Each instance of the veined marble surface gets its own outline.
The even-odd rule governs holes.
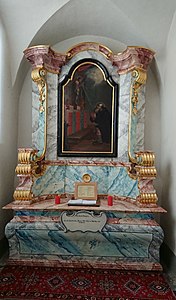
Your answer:
[[[102,55],[94,51],[84,51],[74,56],[64,67],[63,65],[61,73],[59,76],[59,81],[62,81],[68,73],[71,67],[80,59],[91,58],[99,60],[107,69],[114,81],[119,83],[119,101],[118,124],[118,157],[112,159],[118,161],[128,161],[128,124],[129,120],[130,98],[130,88],[132,80],[131,77],[131,73],[118,75],[118,71],[116,67],[112,66],[111,62]],[[48,121],[47,128],[47,145],[46,160],[57,160],[57,137],[58,107],[58,75],[47,72],[48,98],[48,112],[47,117]],[[33,82],[33,91],[32,95],[33,99],[32,118],[33,126],[33,132],[32,137],[33,143],[33,147],[40,150],[43,149],[44,114],[40,114],[38,111],[39,106],[38,93],[38,86]],[[144,92],[144,87],[139,91],[138,113],[137,129],[136,124],[132,124],[136,137],[135,141],[130,141],[133,147],[132,151],[139,151],[143,150],[144,124],[144,105],[145,101]]]
[[[59,204],[55,204],[55,200],[51,195],[51,198],[47,200],[42,200],[35,203],[26,204],[24,200],[19,203],[18,201],[10,203],[3,208],[6,209],[12,209],[15,211],[29,210],[30,211],[61,211],[68,210],[72,211],[79,210],[104,211],[105,211],[109,213],[121,212],[126,214],[127,213],[141,213],[145,214],[152,213],[166,213],[166,210],[161,207],[157,206],[150,207],[140,206],[137,205],[136,201],[128,198],[122,197],[118,197],[118,199],[114,199],[113,202],[113,206],[108,206],[107,199],[100,199],[100,206],[89,206],[89,208],[86,206],[68,206],[68,198],[61,198],[61,203]]]
[[[140,89],[140,92],[138,98],[138,102],[137,106],[138,112],[137,114],[138,116],[136,128],[136,143],[135,150],[136,152],[145,150],[144,149],[144,133],[145,115],[145,94],[146,86],[144,85],[142,85]]]
[[[41,178],[35,179],[32,191],[35,196],[39,196],[48,194],[65,193],[74,192],[74,183],[81,180],[82,174],[89,173],[92,177],[92,181],[98,182],[98,194],[105,194],[109,193],[114,195],[135,198],[139,195],[137,181],[130,178],[127,174],[126,169],[118,168],[77,166],[73,167],[63,166],[49,166]],[[106,158],[107,161],[115,161],[128,162],[129,125],[130,105],[130,91],[133,80],[130,72],[126,74],[118,75],[118,71],[116,67],[112,66],[111,62],[102,55],[94,51],[84,51],[72,57],[62,69],[59,79],[60,83],[64,79],[73,65],[81,59],[90,58],[97,59],[105,66],[115,82],[119,83],[119,100],[118,123],[118,158]],[[57,141],[58,107],[58,75],[47,72],[48,97],[47,120],[47,144],[45,160],[57,161]],[[144,140],[144,106],[145,100],[144,93],[145,89],[143,87],[139,93],[139,101],[137,105],[138,111],[137,116],[132,115],[131,126],[131,153],[134,157],[134,151],[143,150]],[[45,114],[39,112],[39,93],[37,85],[33,82],[33,106],[32,110],[33,130],[32,138],[33,142],[33,147],[39,150],[38,156],[41,154],[44,148],[44,130]],[[104,161],[105,158],[92,158],[88,157],[89,161],[93,160]],[[85,161],[87,158],[79,158],[79,161]],[[76,158],[69,157],[70,162]]]
[[[48,101],[47,120],[47,146],[45,159],[48,160],[56,160],[57,158],[57,137],[58,111],[57,113],[58,105],[58,76],[57,74],[53,74],[48,72],[47,75],[48,95]]]
[[[87,173],[91,175],[92,182],[97,182],[98,190],[98,194],[108,194],[121,196],[135,198],[139,195],[137,180],[131,179],[128,175],[127,171],[125,167],[91,166],[49,166],[45,172],[40,178],[34,179],[34,183],[32,189],[33,194],[36,196],[50,194],[74,193],[74,188],[75,182],[82,182],[82,176]]]
[[[52,166],[47,168],[43,176],[34,179],[34,183],[32,189],[33,194],[36,196],[50,194],[60,194],[65,192],[65,166]]]
[[[79,231],[73,232],[65,232],[62,223],[53,221],[47,222],[17,222],[12,220],[6,227],[6,237],[8,238],[10,249],[10,259],[14,260],[42,260],[47,262],[52,260],[67,262],[73,259],[78,262],[90,262],[90,265],[98,263],[106,264],[118,261],[131,264],[139,264],[139,269],[141,264],[149,264],[151,269],[151,264],[159,264],[159,249],[163,239],[163,232],[161,228],[157,223],[152,226],[145,225],[123,224],[109,224],[107,223],[101,232],[86,232],[84,233]]]
[[[70,70],[70,69],[74,64],[83,59],[94,59],[100,61],[105,67],[108,71],[110,76],[112,77],[115,82],[117,82],[119,81],[118,68],[112,65],[111,61],[107,59],[106,58],[105,56],[100,53],[99,53],[95,51],[89,50],[87,51],[83,51],[73,56],[67,63],[67,64],[62,67],[62,70],[59,76],[59,82],[62,82]]]
[[[42,148],[44,140],[43,139],[43,143],[41,140],[43,138],[42,131],[43,127],[41,122],[39,110],[39,93],[38,88],[36,83],[32,82],[32,144],[33,148],[39,150]],[[42,144],[40,143],[42,142]],[[43,117],[43,114],[42,115]]]
[[[131,73],[127,73],[127,74],[120,75],[120,79],[119,98],[119,102],[118,123],[118,158],[113,158],[113,160],[126,161],[128,161],[128,127],[129,123],[130,103],[130,95],[131,77]]]
[[[139,234],[131,232],[116,232],[118,231],[98,233],[88,232],[83,233],[81,232],[70,232],[64,233],[57,230],[35,230],[23,228],[24,229],[16,229],[16,234],[19,244],[21,254],[53,255],[51,254],[64,256],[67,255],[82,256],[82,255],[94,257],[106,257],[110,257],[114,256],[118,257],[137,258],[135,257],[141,258],[148,257],[148,253],[149,247],[152,241],[152,233],[139,233]]]
[[[109,167],[108,170],[108,194],[112,195],[116,195],[121,196],[135,198],[139,195],[139,191],[138,187],[137,180],[131,179],[128,174],[126,168],[117,168]]]
[[[137,114],[134,114],[131,110],[131,121],[130,140],[130,150],[132,157],[135,157],[135,152],[144,150],[144,125],[145,105],[145,85],[142,85],[140,88],[138,95],[137,110]],[[134,79],[132,79],[131,82],[132,84],[134,81]]]

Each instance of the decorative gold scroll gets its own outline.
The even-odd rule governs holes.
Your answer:
[[[140,204],[156,204],[158,199],[157,194],[155,193],[141,193],[138,197],[138,199],[137,199]]]
[[[29,201],[32,200],[33,196],[32,192],[29,190],[15,190],[13,197],[14,197],[14,200],[19,201],[27,201],[25,200]]]
[[[41,162],[44,158],[46,153],[47,143],[47,116],[48,96],[48,90],[47,83],[45,78],[47,73],[45,69],[43,68],[37,68],[33,70],[31,76],[33,81],[37,84],[39,92],[39,103],[40,101],[39,108],[39,112],[45,114],[44,135],[44,147],[42,152],[40,155],[36,155],[33,166],[32,170],[32,174],[36,177],[40,177],[44,172],[46,168],[41,164]]]
[[[33,186],[32,177],[32,170],[37,151],[30,148],[19,148],[18,151],[18,164],[15,171],[16,171],[19,180],[19,184],[14,192],[13,196],[14,200],[23,201],[31,201],[33,197],[32,190],[32,184]]]
[[[132,71],[132,76],[134,79],[134,81],[131,87],[132,91],[131,96],[131,101],[133,105],[132,109],[132,113],[136,115],[138,111],[137,109],[138,99],[139,90],[142,85],[146,83],[147,75],[146,71],[144,71],[144,70],[139,68]]]
[[[22,175],[20,174],[25,175],[31,174],[32,167],[31,164],[18,164],[16,168],[16,171],[17,175]]]
[[[40,156],[36,156],[35,161],[35,162],[43,160],[44,157],[46,152],[47,142],[47,102],[48,94],[47,96],[48,91],[47,84],[45,78],[46,74],[46,70],[43,68],[37,68],[33,70],[31,76],[33,81],[37,84],[39,92],[39,98],[40,104],[39,109],[40,113],[45,113],[45,119],[44,138],[44,148],[42,153]]]
[[[141,205],[145,205],[149,206],[152,205],[156,205],[158,198],[156,193],[154,187],[152,192],[149,192],[152,186],[148,186],[150,180],[150,185],[154,184],[153,183],[153,179],[155,179],[157,175],[157,173],[156,169],[154,165],[155,160],[155,156],[153,152],[146,151],[143,152],[139,152],[135,153],[136,157],[136,163],[131,163],[131,166],[127,168],[128,175],[133,179],[138,181],[139,195],[137,198],[137,202]],[[145,191],[144,189],[143,191],[142,186],[146,187]]]
[[[150,167],[154,166],[155,162],[155,156],[153,152],[149,151],[140,151],[142,152],[137,152],[136,155],[137,160],[138,164],[142,165],[140,166]]]
[[[155,167],[140,167],[136,166],[136,170],[138,175],[138,177],[144,178],[149,177],[155,177],[157,176],[157,172]]]
[[[130,162],[135,163],[137,163],[137,158],[132,156],[131,151],[131,130],[132,118],[132,114],[137,115],[138,111],[137,106],[138,102],[138,98],[139,90],[140,89],[142,85],[146,83],[147,75],[146,71],[142,69],[138,68],[137,68],[132,71],[132,76],[133,78],[130,90],[130,111],[129,118],[128,137],[128,154]]]

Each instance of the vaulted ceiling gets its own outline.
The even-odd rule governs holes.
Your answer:
[[[176,9],[176,0],[170,0],[100,0],[54,0],[50,1],[46,0],[0,0],[0,16],[5,28],[11,53],[11,67],[12,81],[15,82],[23,57],[23,50],[29,46],[39,44],[46,44],[53,45],[67,41],[66,45],[70,45],[68,41],[76,37],[85,40],[87,36],[93,36],[92,40],[99,42],[106,40],[106,45],[116,52],[121,51],[128,45],[138,45],[154,49],[158,58],[163,55],[173,17]],[[117,44],[112,41],[118,41],[118,50]]]

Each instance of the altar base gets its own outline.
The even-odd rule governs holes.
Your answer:
[[[159,250],[164,237],[162,229],[153,218],[153,212],[164,212],[163,208],[141,208],[131,203],[120,201],[116,201],[112,207],[108,207],[104,199],[99,207],[90,207],[82,209],[68,206],[65,201],[56,206],[53,199],[41,203],[36,203],[28,206],[12,206],[15,211],[15,217],[6,225],[6,237],[8,238],[10,251],[9,264],[42,265],[47,266],[89,268],[118,269],[139,270],[162,270],[159,255]],[[74,220],[74,216],[80,213],[93,216],[86,223],[85,218],[80,221],[78,217]],[[106,219],[105,224],[101,229],[95,228],[102,217]],[[62,221],[65,214],[68,218],[67,223],[71,222],[71,228],[65,228],[68,226]],[[72,228],[80,224],[80,230]],[[81,222],[86,224],[86,228],[82,227]]]

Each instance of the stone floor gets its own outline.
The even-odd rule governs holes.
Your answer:
[[[164,272],[167,276],[169,282],[172,289],[172,290],[176,292],[176,257],[167,246],[168,245],[163,244],[161,248],[161,251],[160,255],[161,259],[161,263],[163,267]]]

